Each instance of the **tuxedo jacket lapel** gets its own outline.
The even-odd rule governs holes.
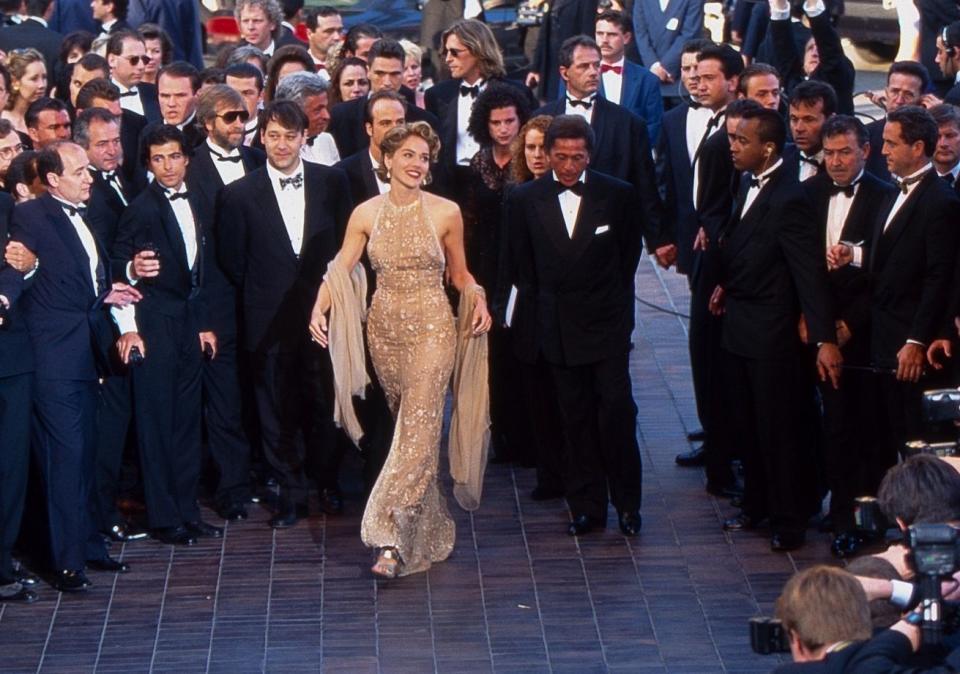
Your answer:
[[[186,248],[181,229],[169,200],[155,181],[151,187],[154,191],[154,195],[161,218],[164,232],[167,238],[170,247],[174,252],[175,260],[184,275],[190,276],[190,266],[187,257]],[[197,240],[199,249],[199,237]]]
[[[77,270],[83,278],[85,284],[93,294],[97,296],[97,292],[89,273],[89,257],[72,223],[64,211],[60,202],[50,195],[46,206],[47,214],[53,224],[54,229],[63,242],[71,250],[71,259],[77,263]],[[104,254],[101,247],[97,245],[98,255],[100,262],[98,270],[98,277],[103,265]],[[96,238],[91,231],[91,235],[96,243]]]
[[[552,241],[560,253],[565,253],[570,246],[571,240],[567,231],[557,195],[553,187],[553,179],[546,179],[542,187],[536,201],[537,220],[545,232],[547,238]]]
[[[379,194],[379,187],[375,176],[371,158],[369,152],[361,156],[361,163],[362,167],[361,172],[363,182],[367,193],[374,195]]]
[[[264,225],[274,230],[274,236],[278,245],[288,252],[295,263],[299,251],[294,251],[290,243],[290,238],[285,226],[278,202],[270,181],[269,173],[264,168],[257,190],[256,201],[259,205],[262,212]],[[304,238],[306,241],[306,230]],[[307,225],[305,221],[305,231]]]
[[[565,258],[565,266],[569,268],[577,261],[592,241],[598,222],[592,215],[599,211],[602,204],[593,196],[593,192],[585,182],[585,187],[572,237],[568,246]]]
[[[896,200],[896,192],[893,196],[888,209],[884,209],[884,217],[878,224],[876,235],[876,248],[875,265],[882,265],[887,253],[896,243],[905,230],[912,217],[914,211],[923,198],[924,194],[933,180],[939,179],[931,169],[928,173],[907,198],[888,226],[884,227],[888,215]]]
[[[740,207],[741,211],[739,221],[734,228],[728,241],[729,255],[734,256],[747,242],[757,226],[763,219],[769,209],[771,196],[783,176],[783,166],[769,179],[761,188],[746,214],[742,214],[742,205]],[[741,205],[749,188],[749,181],[745,181],[746,188],[741,187],[742,195],[740,203]]]

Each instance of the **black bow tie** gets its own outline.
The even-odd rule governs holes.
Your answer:
[[[709,135],[711,131],[715,128],[719,126],[720,122],[724,119],[726,114],[725,110],[722,110],[711,117],[706,128],[706,135]]]
[[[584,184],[582,181],[578,181],[571,186],[566,186],[559,182],[555,183],[558,196],[559,195],[568,190],[579,196],[583,195],[584,188]]]
[[[70,214],[68,215],[74,216],[79,215],[83,219],[85,219],[87,212],[87,206],[81,205],[76,207],[66,203],[62,203],[62,208]]]
[[[917,175],[903,179],[895,179],[896,184],[902,193],[906,195],[909,191],[909,187],[923,179],[927,172],[925,171]]]
[[[754,189],[754,187],[758,188],[762,187],[762,178],[752,177],[749,180],[749,187]]]
[[[698,101],[691,99],[689,103],[689,107],[694,110],[696,110],[702,107],[702,106]]]
[[[120,98],[132,96],[136,96],[138,95],[138,91],[136,89],[132,89],[127,91],[126,92],[120,93]]]
[[[855,181],[847,186],[838,185],[835,183],[831,183],[830,188],[830,195],[835,196],[842,193],[851,198],[855,196],[855,189],[859,182],[860,181]]]
[[[291,186],[295,189],[300,189],[303,185],[303,173],[298,173],[297,175],[287,178],[280,178],[279,181],[281,189],[286,189],[287,186]]]
[[[475,99],[479,94],[480,86],[479,84],[471,86],[461,84],[459,88],[459,92],[461,97],[468,96]]]
[[[586,110],[591,110],[593,103],[593,99],[583,100],[575,99],[568,96],[568,101],[571,106],[576,107],[582,107]]]
[[[235,155],[231,156],[221,154],[212,148],[208,147],[211,154],[215,157],[217,161],[226,162],[230,162],[239,163],[242,161],[242,157],[239,153]]]
[[[188,199],[188,192],[184,191],[182,192],[178,192],[168,193],[167,195],[170,201],[173,201],[177,199]]]
[[[948,173],[939,176],[948,184],[953,187],[956,181],[955,177],[953,173]]]
[[[815,157],[808,156],[801,153],[799,155],[800,161],[808,163],[815,167],[819,169],[820,163]]]

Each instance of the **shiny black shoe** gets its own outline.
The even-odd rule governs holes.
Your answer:
[[[638,511],[630,512],[619,512],[619,527],[621,532],[626,536],[636,536],[640,531],[642,524],[642,519]]]
[[[25,587],[19,583],[14,583],[0,586],[0,604],[7,603],[22,603],[27,604],[34,603],[38,597],[34,591]]]
[[[577,536],[586,534],[596,530],[601,530],[605,528],[605,523],[599,520],[590,517],[586,515],[575,515],[569,524],[567,530],[568,535],[573,536]]]
[[[13,579],[22,586],[31,587],[38,585],[40,581],[39,577],[20,566],[14,570]]]
[[[688,441],[695,442],[703,442],[706,438],[706,433],[702,429],[698,429],[687,434]]]
[[[201,520],[185,523],[184,528],[189,534],[195,538],[221,538],[223,535],[223,528],[209,524]]]
[[[248,519],[248,513],[244,505],[240,503],[232,503],[230,504],[226,504],[217,509],[217,514],[223,519],[229,521],[239,521]]]
[[[737,515],[724,521],[722,527],[724,531],[739,531],[756,529],[760,524],[762,520],[755,518],[748,514],[742,512]]]
[[[798,549],[804,545],[805,541],[805,533],[801,531],[799,532],[779,532],[772,534],[770,546],[772,551],[777,552],[789,552]]]
[[[676,455],[675,461],[678,466],[685,467],[699,467],[705,465],[705,449],[704,444],[687,452]]]
[[[153,531],[153,538],[165,544],[172,545],[191,546],[197,544],[197,539],[183,526],[169,527],[157,529]]]
[[[88,560],[86,564],[87,568],[97,571],[116,573],[124,573],[128,572],[130,567],[127,563],[117,560],[108,556],[102,559],[92,560]]]
[[[343,499],[338,489],[326,488],[320,491],[319,496],[319,502],[320,510],[326,514],[331,515],[339,515],[343,513]]]
[[[126,524],[116,524],[109,530],[103,533],[104,537],[113,542],[128,542],[145,539],[149,536],[148,532],[134,525],[128,523]]]
[[[538,502],[562,498],[565,492],[561,489],[544,487],[538,485],[530,492],[530,497],[533,501]]]
[[[283,504],[274,516],[269,521],[269,526],[275,529],[283,529],[292,527],[302,518],[306,518],[308,513],[306,505],[295,505],[288,502]]]
[[[55,588],[62,592],[79,592],[84,591],[89,587],[93,585],[82,571],[61,570],[56,577]]]

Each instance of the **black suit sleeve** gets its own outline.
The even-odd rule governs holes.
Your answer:
[[[633,141],[632,153],[631,182],[636,188],[640,203],[639,216],[641,220],[641,232],[651,253],[657,248],[673,241],[666,226],[663,210],[656,183],[656,173],[652,157],[648,133],[645,122],[631,112],[631,125],[629,136]]]
[[[837,93],[838,101],[838,111],[847,114],[853,114],[853,92],[856,73],[853,65],[844,54],[840,37],[830,18],[828,10],[819,15],[809,19],[812,35],[818,51],[819,63],[812,77],[831,85]]]
[[[790,19],[784,20],[776,20],[770,19],[769,26],[773,54],[772,56],[773,64],[779,72],[783,83],[788,92],[798,83],[803,80],[802,57],[798,52]]]
[[[662,125],[657,144],[657,159],[655,168],[663,207],[663,225],[662,229],[664,236],[673,242],[677,241],[676,221],[677,211],[677,196],[674,183],[673,172],[668,135],[665,129]]]
[[[129,282],[126,273],[127,264],[132,261],[135,254],[140,250],[143,243],[140,224],[141,220],[134,205],[142,207],[144,203],[142,199],[138,199],[124,211],[117,226],[116,235],[111,252],[111,268],[112,276],[115,281]]]
[[[956,226],[952,219],[960,206],[960,202],[955,198],[951,198],[938,208],[927,209],[930,220],[924,231],[924,249],[926,261],[919,304],[913,318],[908,338],[927,345],[941,332],[945,317],[949,311],[950,283],[954,276],[957,244]]]
[[[239,287],[243,285],[247,255],[247,225],[242,195],[231,185],[220,191],[216,210],[217,216],[215,226],[217,245],[216,253],[222,269],[230,281]]]

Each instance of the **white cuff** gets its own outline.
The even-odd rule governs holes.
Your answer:
[[[850,264],[854,267],[858,268],[862,267],[863,261],[863,250],[862,246],[852,246],[852,252],[853,258]]]
[[[33,267],[31,270],[24,274],[24,280],[29,279],[35,275],[39,267],[40,262],[38,257]]]
[[[774,9],[772,6],[770,9],[770,19],[773,21],[785,21],[790,19],[790,10],[789,6],[785,9]]]
[[[803,9],[806,15],[811,18],[815,18],[825,12],[826,8],[823,0],[816,0],[813,4],[808,0],[803,4]]]
[[[920,346],[925,348],[927,345],[920,341],[908,338],[906,341],[906,344],[911,344]]]
[[[110,312],[112,318],[118,327],[121,335],[130,332],[138,332],[134,305],[128,305],[124,307],[111,307]]]
[[[134,286],[138,283],[140,279],[134,279],[132,274],[133,270],[133,262],[131,261],[126,264],[125,271],[126,278],[127,278],[130,285]]]
[[[891,586],[890,604],[891,603],[900,608],[906,608],[910,605],[914,592],[914,586],[910,583],[899,580],[890,580]]]
[[[658,61],[657,61],[649,67],[649,70],[652,71],[656,68],[659,67],[661,67],[661,63]]]

